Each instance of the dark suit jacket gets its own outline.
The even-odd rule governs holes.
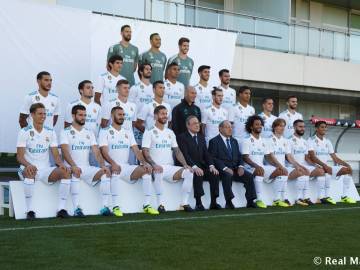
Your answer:
[[[221,171],[226,167],[233,169],[237,168],[238,167],[243,164],[242,156],[240,152],[239,147],[237,140],[232,137],[230,137],[230,142],[232,150],[232,154],[231,157],[228,153],[227,147],[220,134],[210,140],[209,145],[209,151],[213,158],[215,163],[216,168]]]
[[[207,168],[211,165],[215,165],[212,157],[209,153],[207,149],[205,138],[202,134],[198,133],[197,136],[198,144],[196,144],[191,134],[187,131],[177,136],[177,140],[179,147],[183,154],[186,160],[187,164],[191,167],[195,165],[203,169]]]

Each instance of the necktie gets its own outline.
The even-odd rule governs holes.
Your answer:
[[[232,156],[232,150],[230,142],[230,139],[228,138],[227,137],[226,141],[228,153],[231,158]]]
[[[196,144],[197,146],[198,144],[197,135],[194,135],[193,137],[194,141]]]

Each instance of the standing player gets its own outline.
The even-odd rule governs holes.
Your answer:
[[[256,205],[260,208],[267,208],[266,204],[263,201],[263,182],[268,183],[273,183],[274,191],[276,195],[273,204],[275,206],[286,207],[290,206],[282,200],[284,187],[288,177],[287,175],[287,171],[276,159],[267,145],[267,141],[260,136],[263,125],[263,121],[262,118],[256,115],[251,115],[246,122],[245,127],[250,136],[244,139],[241,146],[244,162],[246,163],[245,168],[254,175],[254,182],[256,189],[257,198]],[[272,165],[264,165],[265,160]]]
[[[30,112],[33,123],[21,129],[18,135],[17,146],[17,159],[20,164],[19,174],[24,180],[24,189],[26,209],[26,218],[30,220],[37,218],[33,206],[34,187],[35,181],[42,181],[47,184],[51,184],[60,181],[58,197],[58,208],[57,217],[65,218],[69,216],[66,210],[66,206],[67,198],[70,192],[70,185],[71,171],[63,163],[59,154],[56,134],[53,129],[43,125],[46,118],[46,111],[45,106],[41,103],[35,103],[30,106]],[[51,167],[49,157],[50,151],[54,158],[55,164],[59,167]]]
[[[115,98],[116,98],[117,94],[116,85],[119,80],[125,80],[125,78],[120,75],[120,71],[123,65],[123,58],[119,55],[114,55],[108,59],[107,67],[108,71],[100,75],[95,91],[95,96],[94,101],[100,105],[105,103]]]
[[[171,121],[171,106],[163,101],[165,90],[164,84],[163,81],[156,81],[158,82],[154,82],[153,86],[154,98],[151,103],[144,105],[142,109],[139,113],[137,117],[137,122],[136,120],[135,126],[140,132],[144,133],[145,129],[149,129],[153,127],[155,123],[154,113],[154,109],[158,106],[162,105],[166,108],[169,114],[167,121],[165,124],[166,128]]]
[[[152,72],[150,81],[152,83],[159,80],[163,80],[164,78],[164,72],[166,65],[167,58],[165,54],[164,53],[160,51],[161,42],[161,38],[159,34],[157,33],[152,33],[150,36],[150,40],[151,48],[147,51],[143,53],[139,56],[139,65],[142,64],[150,64],[152,67]]]
[[[128,101],[129,93],[129,82],[126,80],[119,80],[116,86],[118,93],[118,97],[110,101],[106,104],[104,106],[102,113],[101,127],[103,128],[107,127],[110,123],[111,117],[111,108],[119,106],[123,108],[125,113],[125,120],[123,126],[126,129],[132,129],[133,126],[136,119],[137,108],[135,103]]]
[[[64,124],[65,128],[71,125],[73,121],[72,116],[72,107],[76,105],[83,105],[86,109],[86,117],[85,128],[89,129],[89,130],[93,131],[94,135],[97,136],[99,129],[100,121],[101,109],[100,105],[96,103],[92,100],[93,96],[93,87],[92,82],[88,80],[85,80],[79,83],[78,88],[80,95],[80,99],[74,101],[68,104],[65,114],[65,122]]]
[[[123,25],[121,28],[121,32],[122,40],[118,43],[110,47],[107,55],[107,59],[110,59],[114,55],[120,55],[123,59],[123,66],[120,72],[120,74],[126,78],[130,83],[131,86],[135,84],[134,72],[135,72],[137,67],[139,55],[138,48],[130,43],[132,31],[130,25]]]
[[[268,138],[272,136],[272,125],[275,119],[277,119],[277,117],[272,114],[274,103],[273,99],[269,97],[267,97],[262,100],[262,106],[263,110],[259,115],[263,120],[264,121],[264,125],[261,135],[264,138]]]
[[[206,142],[209,143],[210,139],[211,139],[219,134],[219,124],[228,119],[228,113],[226,109],[225,109],[221,106],[223,99],[223,91],[220,89],[215,87],[212,91],[212,97],[213,101],[212,106],[206,109],[205,110],[201,120],[203,132],[205,133]]]
[[[302,120],[303,118],[302,114],[298,113],[296,110],[298,102],[298,101],[296,96],[292,95],[293,96],[288,96],[287,100],[287,104],[288,108],[284,111],[279,114],[279,118],[285,119],[286,123],[286,127],[284,135],[287,138],[291,137],[294,132],[294,128],[293,125],[294,121],[300,119]]]
[[[202,65],[198,68],[198,72],[200,79],[199,83],[194,86],[197,93],[195,101],[195,104],[199,107],[200,107],[202,113],[207,108],[211,106],[212,101],[212,97],[211,93],[212,89],[208,83],[210,75],[210,66]]]
[[[45,125],[51,128],[56,125],[58,118],[60,114],[60,103],[59,99],[55,94],[51,93],[52,79],[50,73],[46,71],[39,72],[37,75],[38,90],[30,93],[26,95],[24,103],[20,110],[19,123],[21,128],[25,127],[32,122],[31,118],[28,119],[30,113],[29,110],[32,104],[37,103],[41,103],[45,106],[46,114]]]
[[[238,101],[236,105],[232,107],[229,111],[229,120],[233,125],[233,133],[234,138],[238,140],[240,146],[243,139],[248,136],[247,131],[245,127],[246,122],[249,117],[255,114],[255,110],[250,104],[249,106],[251,96],[251,92],[250,88],[246,86],[240,87],[237,95]]]
[[[162,214],[165,210],[162,192],[162,183],[163,179],[172,183],[183,179],[182,190],[182,199],[180,209],[191,213],[193,210],[189,204],[188,201],[193,185],[193,172],[191,167],[187,164],[183,155],[178,146],[175,135],[171,130],[166,127],[168,110],[164,105],[159,105],[154,109],[154,113],[156,121],[154,127],[145,131],[142,144],[142,149],[145,159],[152,165],[154,178],[154,184],[157,195],[158,203],[159,204],[158,211]],[[173,153],[177,159],[184,167],[174,166]]]
[[[293,136],[289,140],[289,144],[291,152],[294,158],[301,166],[306,168],[308,172],[304,176],[308,175],[312,178],[316,178],[319,189],[318,188],[319,194],[323,183],[325,183],[325,173],[323,169],[315,164],[311,161],[308,155],[308,145],[307,141],[303,137],[305,130],[305,124],[303,120],[298,119],[294,121],[294,132]],[[296,180],[297,192],[297,204],[304,205],[313,205],[313,203],[310,199],[308,194],[309,188],[309,180],[305,177],[300,177]],[[320,193],[319,195],[319,199],[323,197]]]
[[[102,129],[99,134],[99,144],[101,152],[104,158],[110,166],[112,174],[111,181],[111,190],[113,202],[113,212],[115,216],[124,216],[120,209],[119,195],[120,197],[119,183],[120,179],[132,182],[142,178],[143,182],[144,203],[143,208],[145,213],[154,214],[160,214],[157,210],[153,209],[150,204],[152,180],[151,177],[152,167],[145,161],[141,152],[138,147],[133,134],[132,131],[124,129],[122,127],[125,115],[124,110],[120,107],[115,107],[111,109],[112,123],[109,127]],[[128,161],[131,147],[142,166],[133,165],[129,165]]]
[[[181,82],[177,81],[179,74],[179,67],[177,63],[173,62],[168,65],[166,70],[167,76],[167,78],[164,83],[165,83],[165,92],[164,101],[168,103],[170,105],[172,109],[181,102],[181,101],[184,97],[184,93],[185,89],[183,84]]]
[[[178,81],[182,83],[185,87],[189,85],[190,79],[192,74],[194,63],[193,59],[191,59],[188,55],[189,48],[189,44],[190,40],[187,38],[183,37],[179,39],[178,43],[179,49],[179,53],[169,58],[167,65],[168,65],[174,62],[177,63],[180,69],[180,74],[178,80]]]
[[[229,70],[225,69],[223,69],[219,71],[219,78],[221,83],[219,87],[218,88],[223,90],[224,97],[223,100],[222,107],[229,111],[231,107],[233,107],[236,103],[236,91],[228,85],[230,85],[230,75]]]
[[[342,178],[343,184],[343,190],[341,200],[340,202],[352,204],[357,202],[349,196],[350,188],[353,181],[352,174],[352,169],[350,165],[346,162],[339,158],[334,151],[333,146],[330,140],[325,137],[327,129],[327,125],[325,121],[318,121],[315,125],[316,132],[314,136],[308,139],[309,151],[309,156],[312,161],[320,166],[324,169],[325,173],[325,181],[318,184],[322,186],[321,189],[321,194],[320,199],[321,203],[337,204],[329,195],[331,179],[338,179]],[[327,165],[327,160],[331,160],[336,164],[333,166]]]
[[[99,149],[93,132],[84,128],[86,116],[86,108],[81,105],[75,105],[72,109],[73,120],[72,125],[62,131],[60,141],[62,154],[65,160],[71,167],[73,177],[71,180],[71,192],[73,203],[75,209],[74,216],[81,217],[85,216],[80,206],[79,196],[80,190],[80,179],[92,186],[95,186],[100,180],[100,189],[103,207],[100,211],[100,215],[109,216],[113,214],[109,208],[111,195],[110,184],[110,178],[111,174],[109,169],[105,165],[104,161]],[[90,153],[92,151],[101,168],[89,165]]]

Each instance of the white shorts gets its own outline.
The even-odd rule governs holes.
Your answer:
[[[271,174],[277,169],[273,166],[269,165],[263,165],[264,173],[264,182],[266,183],[270,183],[275,179],[270,179]],[[245,165],[245,170],[246,170],[252,174],[253,174],[254,171],[256,169],[248,165]]]
[[[178,181],[179,180],[174,180],[173,177],[179,170],[183,169],[183,167],[171,165],[160,165],[163,169],[163,180],[165,180],[171,183]]]
[[[305,167],[310,173],[311,174],[317,167],[312,165],[306,164],[301,164],[301,166]],[[289,175],[294,168],[295,167],[290,166],[288,167],[285,167],[288,169]],[[310,177],[310,180],[312,180],[316,178],[317,177]]]
[[[121,170],[120,174],[112,174],[112,177],[118,177],[127,182],[132,184],[136,182],[139,179],[133,180],[131,180],[131,175],[138,166],[138,165],[120,164]]]
[[[95,176],[101,169],[101,168],[93,166],[79,166],[82,172],[80,176],[80,179],[84,181],[88,184],[94,186],[99,182],[97,181],[93,181],[93,180]]]
[[[43,168],[38,168],[35,178],[35,181],[41,181],[47,184],[52,184],[55,182],[49,182],[49,177],[51,174],[57,167],[47,167]],[[24,180],[23,171],[25,170],[25,166],[21,165],[18,171],[18,174],[21,180]]]

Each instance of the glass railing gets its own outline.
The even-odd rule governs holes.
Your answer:
[[[102,13],[109,13],[120,16],[135,17],[139,19],[145,19],[175,24],[218,29],[228,31],[232,31],[237,33],[237,45],[255,48],[320,57],[328,58],[345,61],[360,62],[360,32],[317,28],[306,25],[284,22],[282,21],[226,11],[180,3],[174,1],[162,0],[135,0],[125,8],[121,1],[115,0],[107,0],[106,2],[97,0],[82,1],[66,0],[57,0],[58,4],[82,8]]]

